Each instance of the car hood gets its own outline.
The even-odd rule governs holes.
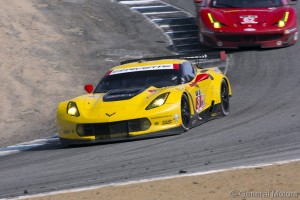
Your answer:
[[[233,28],[237,28],[247,29],[244,31],[253,31],[266,28],[273,28],[271,27],[277,28],[277,22],[282,19],[283,19],[286,9],[284,8],[278,8],[272,7],[272,8],[250,9],[236,9],[238,8],[230,9],[214,9],[213,8],[212,13],[215,19],[219,21],[223,24],[223,27]]]
[[[74,99],[81,113],[88,115],[93,115],[94,111],[100,111],[100,109],[102,113],[107,113],[108,116],[118,111],[120,113],[126,113],[126,116],[137,112],[143,108],[145,108],[159,95],[168,91],[168,88],[156,88],[152,86],[148,88],[139,88],[116,90],[112,90],[106,93],[101,93],[89,94],[78,97]]]

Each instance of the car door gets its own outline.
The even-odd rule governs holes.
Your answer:
[[[210,88],[211,86],[212,80],[211,80],[209,75],[204,73],[205,74],[198,74],[196,73],[197,71],[194,67],[190,62],[186,62],[182,63],[182,79],[188,83],[190,84],[186,87],[186,88],[190,96],[191,101],[192,99],[192,104],[193,110],[199,113],[201,112],[211,105],[211,95],[209,95],[211,92]]]

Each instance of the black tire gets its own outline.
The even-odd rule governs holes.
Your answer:
[[[186,95],[183,95],[181,101],[181,110],[182,126],[185,131],[187,131],[189,129],[191,117],[191,114],[189,101]]]
[[[226,116],[228,115],[230,110],[229,91],[228,86],[225,80],[223,80],[221,84],[221,93],[220,91],[221,98],[221,114],[222,116]]]

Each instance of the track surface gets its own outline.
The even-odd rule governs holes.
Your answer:
[[[51,145],[11,155],[0,157],[0,198],[10,197],[78,187],[137,179],[178,174],[181,169],[190,172],[201,171],[243,165],[299,158],[300,150],[300,72],[299,56],[300,48],[299,43],[288,48],[268,50],[246,50],[233,52],[231,63],[228,75],[232,83],[233,93],[231,100],[231,114],[225,118],[209,122],[182,135],[176,136],[122,143],[73,148],[61,149],[55,145]],[[194,13],[192,2],[182,4],[180,0],[168,0],[176,5]],[[300,3],[296,6],[299,12]]]

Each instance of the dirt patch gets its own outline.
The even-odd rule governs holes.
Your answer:
[[[1,9],[0,16],[0,24],[1,28],[0,37],[1,48],[0,55],[0,93],[1,97],[0,108],[1,112],[0,119],[0,147],[35,139],[48,137],[56,133],[55,116],[56,108],[59,102],[83,94],[83,85],[89,83],[96,84],[108,69],[118,64],[120,60],[145,56],[152,56],[173,53],[168,39],[144,18],[137,13],[128,12],[128,8],[108,0],[101,0],[101,4],[95,0],[88,1],[84,0],[26,0],[22,1],[14,0],[1,0],[0,5]]]
[[[37,199],[41,200],[72,199],[72,200],[87,199],[134,200],[139,200],[143,199],[152,200],[181,200],[185,199],[192,200],[214,200],[218,199],[227,200],[235,199],[244,200],[249,199],[253,200],[270,199],[300,199],[300,162],[295,162],[290,164],[276,165],[265,167],[257,167],[250,169],[243,169],[204,175],[190,177],[174,178],[166,180],[152,181],[144,183],[119,186],[109,186],[98,189],[91,190],[80,192],[72,192],[68,193],[27,199],[33,200]]]

